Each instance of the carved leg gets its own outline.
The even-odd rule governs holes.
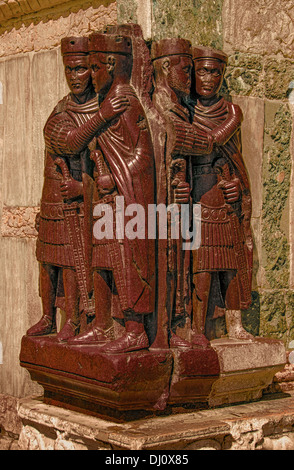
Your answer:
[[[193,306],[193,313],[192,328],[193,334],[192,343],[206,348],[209,344],[209,342],[205,336],[205,323],[207,311],[210,290],[211,282],[211,273],[207,272],[199,272],[193,274],[193,280],[194,288],[192,296]]]
[[[79,319],[79,291],[76,273],[75,270],[67,268],[63,268],[63,280],[65,295],[65,304],[66,320],[64,325],[60,332],[57,334],[56,339],[59,341],[67,341],[71,338],[75,336],[78,331],[80,322]]]
[[[235,339],[246,340],[250,340],[254,338],[252,335],[245,330],[242,324],[238,283],[237,277],[235,272],[228,272],[224,273],[226,278],[227,288],[225,297],[226,311],[225,315],[226,321],[227,330],[229,338]]]
[[[94,271],[93,278],[95,297],[95,318],[89,326],[87,330],[69,341],[68,344],[76,345],[91,344],[102,345],[114,339],[113,324],[111,313],[111,290],[103,275],[103,272]]]
[[[225,316],[226,318],[226,324],[229,338],[233,339],[246,340],[250,340],[254,339],[254,336],[247,332],[242,325],[241,310],[226,310]]]
[[[56,291],[58,275],[58,267],[44,264],[40,264],[40,287],[42,303],[43,315],[41,319],[27,331],[27,335],[32,336],[39,336],[56,333],[56,310],[55,303]]]
[[[95,297],[95,314],[96,312],[95,321],[95,326],[103,330],[107,330],[113,326],[113,321],[111,315],[111,303],[112,297],[111,288],[108,283],[106,276],[106,272],[102,271],[94,271],[93,277]]]

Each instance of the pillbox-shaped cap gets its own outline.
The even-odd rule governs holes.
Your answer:
[[[180,38],[172,38],[170,39],[164,39],[160,41],[152,43],[151,50],[151,59],[154,60],[159,59],[163,57],[175,55],[184,55],[188,56],[192,58],[192,49],[191,42],[187,40]]]
[[[61,39],[61,52],[62,56],[72,54],[88,54],[88,37],[66,37]]]
[[[93,33],[89,36],[88,47],[90,52],[114,53],[126,55],[132,55],[132,42],[130,36],[125,36],[113,34]]]
[[[206,59],[216,59],[227,64],[228,60],[228,56],[222,51],[208,47],[204,46],[198,46],[193,48],[193,61],[197,60]]]

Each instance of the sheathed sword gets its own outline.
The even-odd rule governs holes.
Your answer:
[[[175,229],[178,236],[176,240],[177,250],[176,254],[177,260],[177,268],[176,270],[177,274],[176,291],[176,304],[180,305],[181,309],[181,314],[184,315],[184,257],[187,253],[182,249],[183,243],[183,237],[181,231],[181,220],[182,216],[181,205],[179,202],[178,206],[179,210],[179,219],[174,222],[177,226]],[[180,183],[186,182],[186,159],[180,156],[173,159],[170,168],[171,176],[172,198],[171,196],[172,202],[168,202],[174,204],[175,195],[175,191],[177,187]],[[170,231],[168,239],[170,244],[172,243],[171,232],[171,227],[169,223],[169,231]],[[169,248],[168,255],[170,256],[173,250]],[[177,298],[179,296],[181,298]]]
[[[78,213],[79,203],[74,201],[70,203],[64,202],[63,207],[70,240],[70,245],[73,253],[74,263],[77,275],[77,279],[83,310],[87,317],[91,317],[95,315],[95,310],[94,299],[89,297],[87,286],[88,286],[88,275],[86,267],[84,238],[81,233],[81,228]],[[64,180],[68,180],[71,179],[70,173],[66,163],[62,158],[57,158],[54,163],[60,167]]]

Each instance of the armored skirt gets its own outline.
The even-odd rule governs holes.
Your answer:
[[[85,172],[91,172],[89,161],[89,153],[88,148],[76,156],[67,146],[66,137],[71,130],[88,121],[98,110],[97,97],[82,105],[75,103],[70,94],[61,100],[50,116],[44,128],[44,134],[46,146],[45,159],[44,182],[41,203],[39,231],[38,235],[36,253],[39,262],[62,267],[75,267],[75,263],[69,226],[65,208],[74,210],[76,215],[75,220],[75,228],[81,235],[83,243],[84,223],[84,212],[83,195],[77,198],[69,204],[65,204],[61,192],[60,187],[63,177],[60,167],[56,163],[56,158],[61,157],[68,169],[70,176],[75,180],[81,182]]]

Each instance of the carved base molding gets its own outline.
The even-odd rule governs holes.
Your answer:
[[[21,400],[18,413],[22,421],[22,428],[18,443],[19,450],[102,450],[107,451],[95,456],[96,461],[101,459],[101,463],[107,463],[106,458],[115,458],[126,454],[114,453],[121,450],[141,451],[135,458],[150,459],[150,451],[183,451],[191,463],[195,454],[188,452],[194,450],[294,450],[294,394],[281,395],[275,394],[268,399],[248,404],[242,404],[213,409],[183,413],[153,418],[146,418],[126,423],[116,423],[111,421],[46,404],[38,398]],[[153,459],[161,457],[157,454]],[[184,455],[180,453],[178,458]]]
[[[276,373],[285,367],[286,353],[282,342],[271,339],[257,338],[253,341],[234,341],[225,338],[211,342],[212,348],[203,349],[151,351],[145,350],[124,354],[101,354],[94,346],[72,346],[55,341],[55,335],[45,337],[23,337],[20,357],[21,365],[29,371],[32,379],[44,387],[44,402],[70,409],[122,421],[138,419],[145,416],[180,412],[184,409],[202,409],[229,404],[252,401],[261,398],[264,390],[271,384]]]

